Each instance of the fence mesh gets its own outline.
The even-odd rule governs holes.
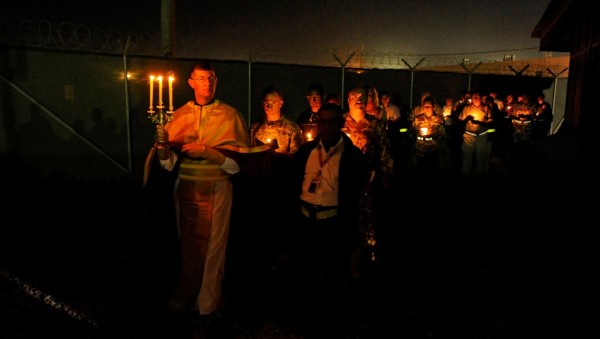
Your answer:
[[[463,54],[428,54],[424,55],[388,52],[362,48],[358,50],[338,49],[333,48],[325,54],[315,54],[310,51],[273,49],[260,45],[243,52],[234,42],[220,42],[218,51],[204,48],[209,42],[205,36],[200,34],[181,34],[169,43],[172,55],[181,58],[205,58],[209,59],[266,62],[315,66],[369,69],[383,69],[408,70],[415,68],[420,71],[465,72],[473,71],[482,74],[494,74],[538,76],[552,77],[563,70],[565,66],[553,63],[552,53],[539,52],[537,59],[516,60],[515,54],[526,51],[530,54],[537,48],[529,48],[502,51],[470,52]],[[39,47],[99,53],[136,55],[143,56],[165,56],[161,34],[157,32],[151,33],[147,32],[110,30],[69,22],[53,22],[45,20],[26,20],[15,22],[5,19],[0,24],[0,41],[4,44],[28,47]],[[503,51],[505,57],[501,60],[496,60],[491,57]]]
[[[507,92],[538,92],[552,87],[553,78],[530,73],[547,65],[519,65],[513,62],[507,65],[516,70],[524,70],[521,77],[515,77],[512,71],[505,75],[497,72],[485,73],[483,64],[477,66],[474,59],[462,60],[457,71],[441,71],[436,68],[456,61],[453,56],[440,57],[411,56],[362,51],[358,55],[353,51],[334,52],[330,55],[320,56],[308,53],[291,55],[260,49],[236,59],[224,49],[223,55],[205,55],[193,42],[182,44],[175,58],[160,55],[160,36],[133,32],[104,31],[98,28],[68,23],[35,22],[28,20],[14,24],[4,21],[0,22],[0,114],[0,141],[1,171],[11,171],[16,161],[33,175],[67,174],[71,176],[107,175],[125,173],[141,178],[146,153],[153,142],[153,127],[147,118],[149,75],[172,73],[178,77],[174,85],[174,106],[179,107],[191,97],[185,78],[193,60],[199,57],[212,59],[219,75],[218,97],[240,110],[248,123],[263,115],[260,97],[263,88],[270,85],[280,86],[284,94],[283,113],[293,119],[306,107],[305,88],[313,81],[322,82],[327,92],[344,94],[344,86],[358,82],[375,84],[378,89],[389,89],[406,106],[412,105],[426,89],[439,99],[450,93],[458,96],[460,92],[472,86],[479,89],[494,88],[501,96]],[[409,65],[419,70],[416,76],[408,69]],[[339,64],[349,60],[345,70]],[[475,69],[472,76],[466,73],[468,69]],[[293,56],[304,62],[291,62]]]

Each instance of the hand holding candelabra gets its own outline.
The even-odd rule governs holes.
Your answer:
[[[154,124],[164,125],[169,122],[172,118],[173,110],[173,85],[174,77],[169,75],[168,80],[168,94],[169,106],[167,111],[164,111],[165,107],[163,105],[163,76],[154,77],[156,76],[150,74],[149,80],[150,94],[149,99],[150,103],[148,113],[148,117]],[[158,101],[156,107],[156,112],[154,109],[154,81],[158,81]]]

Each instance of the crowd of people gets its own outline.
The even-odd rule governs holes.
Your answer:
[[[475,178],[487,176],[493,155],[511,151],[511,145],[550,134],[552,109],[541,93],[533,104],[527,95],[506,95],[506,100],[499,100],[495,92],[465,91],[458,101],[448,94],[441,106],[429,92],[423,92],[419,105],[409,110],[385,89],[379,92],[373,84],[354,84],[342,98],[334,93],[327,94],[320,83],[311,83],[306,90],[307,107],[294,121],[283,113],[284,93],[276,86],[265,87],[262,97],[264,116],[248,125],[238,110],[215,97],[218,80],[216,71],[208,61],[200,60],[191,67],[188,80],[195,97],[174,112],[170,121],[156,126],[155,143],[147,157],[144,183],[147,194],[149,222],[168,224],[177,233],[178,269],[164,301],[165,307],[174,318],[191,312],[200,318],[212,316],[227,307],[223,301],[259,310],[261,290],[268,286],[269,273],[289,267],[293,273],[291,285],[295,309],[313,323],[317,332],[329,337],[342,285],[347,281],[360,280],[368,271],[368,265],[385,255],[385,210],[399,178],[408,175],[432,181],[443,181],[443,174]],[[171,206],[156,212],[157,202]],[[348,109],[342,110],[341,99]]]

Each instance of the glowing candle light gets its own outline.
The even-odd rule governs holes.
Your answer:
[[[307,140],[310,141],[312,140],[312,135],[309,131],[306,136],[307,136]]]
[[[428,129],[427,127],[424,127],[420,128],[420,133],[422,136],[426,136],[428,133]]]
[[[160,76],[157,78],[159,83],[158,100],[158,106],[162,107],[163,106],[162,95],[163,84],[162,82],[163,78],[164,77]]]
[[[173,76],[169,76],[168,80],[169,92],[169,110],[172,111],[173,109],[173,90],[172,86],[174,79],[174,77]]]
[[[150,75],[150,84],[149,89],[150,87],[150,92],[149,101],[150,101],[149,108],[151,112],[153,109],[153,84],[155,77],[154,75]]]

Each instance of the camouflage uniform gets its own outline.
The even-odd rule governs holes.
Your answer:
[[[293,154],[298,150],[302,142],[301,130],[297,124],[291,120],[283,116],[278,121],[268,121],[264,118],[253,123],[250,129],[251,145],[256,146],[263,144],[272,144],[276,142],[276,146],[279,146],[273,150],[278,153]]]
[[[440,148],[444,147],[446,132],[444,125],[444,120],[441,116],[433,114],[429,118],[424,112],[415,118],[411,127],[411,133],[414,139],[413,165],[417,168],[422,169],[439,169],[440,163]]]
[[[459,117],[460,121],[464,122],[465,128],[463,135],[462,152],[462,172],[464,176],[468,176],[472,174],[478,176],[488,173],[491,147],[488,143],[488,128],[486,124],[493,122],[492,112],[487,105],[476,106],[475,104],[470,104],[464,107]],[[475,123],[467,118],[472,115],[476,121],[481,123]]]
[[[527,141],[530,139],[532,131],[532,122],[535,115],[534,107],[528,103],[517,103],[514,107],[511,118],[512,118],[513,142],[516,143]]]
[[[376,175],[383,181],[384,185],[388,184],[389,177],[393,172],[393,160],[390,154],[390,146],[385,127],[381,120],[367,114],[359,121],[355,121],[348,114],[343,130],[351,139],[354,145],[361,149],[368,159],[370,170],[375,171]]]
[[[390,153],[390,143],[383,122],[373,116],[367,114],[359,121],[355,121],[348,113],[342,130],[366,156],[369,170],[372,174],[371,178],[366,188],[364,196],[360,204],[359,229],[362,239],[353,254],[353,260],[351,261],[352,275],[356,277],[360,274],[359,263],[366,247],[371,249],[371,260],[375,259],[374,251],[376,231],[376,225],[381,225],[383,217],[382,213],[383,195],[391,183],[393,171],[393,159]]]

